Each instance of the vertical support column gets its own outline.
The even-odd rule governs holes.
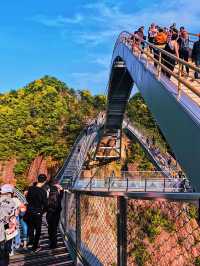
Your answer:
[[[164,181],[163,192],[165,192],[166,182],[166,178],[164,176]]]
[[[178,72],[178,92],[177,99],[180,99],[181,93],[181,80],[180,82],[182,71],[182,65],[179,61]]]
[[[147,46],[147,50],[146,57],[147,55],[146,62],[146,68],[148,68],[149,64],[149,57],[148,57],[150,53],[150,48],[148,44]]]
[[[200,198],[198,201],[198,223],[200,226]]]
[[[64,216],[64,228],[65,236],[68,231],[68,212],[69,214],[68,205],[68,193],[65,189],[64,194],[64,214],[63,212]]]
[[[119,196],[117,199],[117,266],[127,266],[127,201],[123,196]]]
[[[147,189],[147,178],[145,178],[145,186],[144,190],[146,193]]]
[[[76,261],[76,265],[78,265],[78,254],[80,254],[81,240],[81,217],[80,200],[80,194],[78,193],[76,193],[76,221]]]
[[[120,159],[122,156],[122,127],[120,130]],[[123,122],[122,121],[122,123],[123,123]]]
[[[159,53],[159,57],[158,70],[158,80],[160,80],[161,72],[162,66],[161,68],[162,58],[162,54],[160,50]]]
[[[128,192],[129,184],[129,180],[127,175],[126,182],[126,192]]]

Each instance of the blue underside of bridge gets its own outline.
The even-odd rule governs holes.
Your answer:
[[[125,67],[118,65],[120,66],[115,66],[113,67],[109,83],[110,84],[108,93],[108,97],[107,112],[105,127],[108,130],[116,130],[121,128],[122,126],[123,118],[127,103],[127,101],[130,96],[131,90],[133,85],[133,81],[129,73]]]
[[[144,61],[140,60],[123,44],[119,43],[115,48],[112,61],[113,66],[111,72],[109,85],[107,117],[105,128],[110,129],[121,128],[124,113],[131,91],[134,81],[145,100],[151,112],[164,135],[182,168],[190,179],[192,184],[196,191],[200,192],[200,126],[200,113],[198,109],[190,104],[190,108],[188,109],[181,100],[177,100],[176,93],[170,90],[170,81],[168,85],[164,77],[159,80],[151,70],[146,68]],[[116,61],[120,60],[124,62],[125,66],[120,68],[116,67]]]

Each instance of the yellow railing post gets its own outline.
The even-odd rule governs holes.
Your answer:
[[[160,79],[161,73],[161,65],[162,57],[162,53],[163,52],[159,51],[159,57],[158,70],[158,79]]]
[[[180,78],[181,80],[182,69],[182,65],[179,61],[178,72],[178,93],[177,98],[179,99],[181,95],[181,82]]]
[[[146,57],[147,55],[146,64],[146,68],[148,68],[149,62],[148,63],[149,59],[149,56],[148,58],[149,54],[149,45],[147,45],[147,50]]]

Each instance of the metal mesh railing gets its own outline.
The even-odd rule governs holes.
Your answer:
[[[75,243],[76,241],[76,200],[75,195],[71,194],[69,195],[68,196],[68,211],[67,216],[66,218],[68,219],[66,223],[67,225],[67,229],[70,236]]]
[[[115,265],[117,257],[117,244],[116,233],[117,229],[116,220],[116,199],[112,198],[96,197],[81,196],[81,252],[88,262],[92,265],[104,265],[106,266]]]
[[[161,266],[197,266],[200,262],[200,233],[198,204],[200,198],[200,194],[196,193],[178,193],[174,195],[171,193],[134,193],[124,194],[120,193],[72,191],[68,191],[63,204],[69,207],[67,213],[64,217],[67,221],[63,222],[68,226],[63,231],[72,243],[77,257],[84,265],[127,266],[152,266],[156,265]]]
[[[112,172],[110,176],[104,176],[102,172],[101,178],[99,178],[98,174],[90,177],[84,178],[82,174],[83,178],[79,179],[76,183],[75,188],[81,190],[88,190],[93,191],[91,190],[108,191],[120,191],[129,192],[134,191],[149,192],[153,191],[162,192],[191,192],[192,189],[188,180],[184,176],[166,177],[166,173],[163,171],[122,171],[115,175]]]
[[[178,173],[178,171],[182,170],[180,166],[176,160],[168,153],[165,150],[165,152],[158,147],[158,145],[154,144],[145,129],[140,128],[136,127],[139,126],[136,124],[130,123],[128,119],[125,119],[123,123],[124,128],[126,128],[139,139],[140,143],[142,143],[143,147],[150,153],[155,160],[160,169],[162,169],[168,177],[172,177],[173,173]],[[168,162],[170,158],[170,166]]]
[[[159,201],[128,200],[128,207],[127,233],[128,237],[128,265],[153,265],[157,265],[161,266],[172,265],[182,266],[199,265],[200,259],[200,227],[197,222],[198,214],[196,203],[177,202],[158,200]]]

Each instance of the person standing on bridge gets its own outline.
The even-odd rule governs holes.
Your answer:
[[[186,31],[182,31],[180,36],[178,40],[179,48],[179,54],[180,58],[187,62],[189,61],[189,40],[188,33]],[[187,76],[188,78],[189,74],[189,66],[185,65]],[[182,64],[182,73],[183,71],[183,67],[184,67]],[[182,74],[183,76],[183,73]]]
[[[47,177],[46,175],[42,174],[41,173],[38,177],[38,182],[34,185],[29,187],[27,197],[28,206],[27,211],[29,230],[29,240],[28,247],[32,247],[32,252],[36,252],[40,251],[39,242],[40,237],[41,233],[42,219],[43,214],[47,209],[47,193],[43,188],[44,184],[46,183]]]
[[[138,30],[133,33],[137,36],[138,36],[138,38],[140,42],[142,49],[144,50],[145,45],[144,41],[146,38],[144,35],[144,26],[141,26]]]
[[[156,47],[160,49],[164,49],[165,46],[167,42],[167,35],[162,28],[159,28],[158,34],[155,37],[155,43]],[[159,53],[160,53],[158,49],[154,48],[154,58],[158,61],[159,61]],[[154,65],[156,68],[158,64],[158,63],[159,62],[155,62]]]
[[[49,183],[50,191],[48,201],[48,205],[46,218],[48,225],[48,232],[49,236],[50,246],[51,249],[55,249],[57,246],[57,230],[60,218],[60,214],[62,209],[61,203],[63,196],[63,188],[58,184],[57,184],[55,180],[51,180]]]
[[[179,46],[177,42],[178,36],[178,34],[173,34],[170,41],[167,43],[164,50],[170,54],[171,54],[179,58]],[[163,65],[164,65],[172,72],[173,72],[175,67],[176,61],[176,59],[171,57],[171,56],[166,54],[162,54],[162,61]],[[171,73],[167,72],[168,71],[163,71],[170,80],[171,77]]]
[[[155,42],[155,38],[158,32],[158,28],[157,30],[155,23],[152,23],[150,27],[149,26],[148,36],[148,40],[149,42],[154,44]]]
[[[195,42],[193,47],[192,54],[192,61],[195,62],[196,67],[198,67],[199,69],[200,65],[200,33],[199,35],[199,40]],[[199,79],[200,78],[199,76],[199,72],[195,71],[194,76],[195,79]]]

